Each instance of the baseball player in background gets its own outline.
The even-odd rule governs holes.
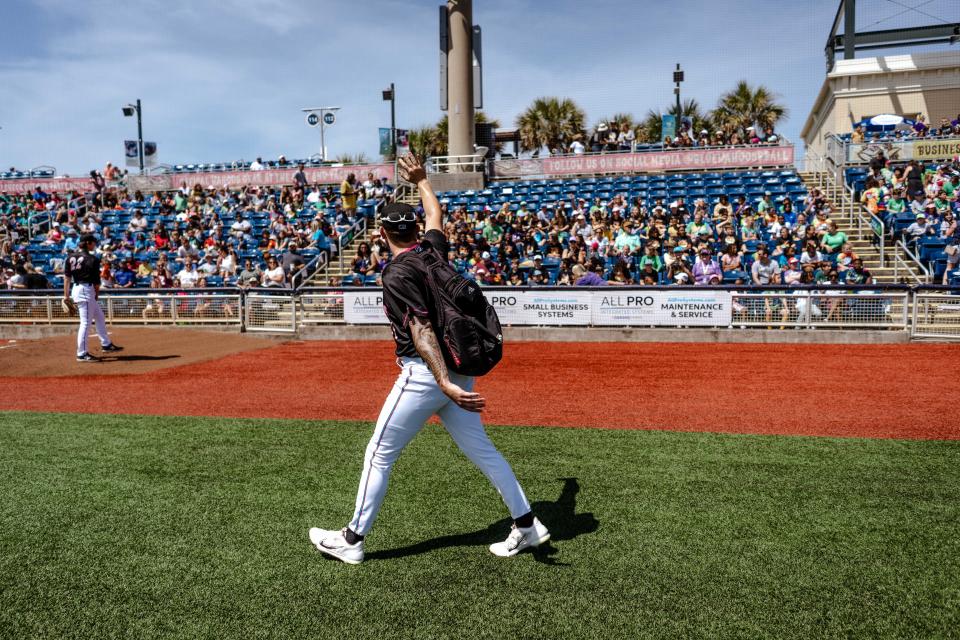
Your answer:
[[[353,518],[341,531],[310,528],[309,538],[319,551],[350,564],[359,564],[364,558],[364,537],[370,532],[385,495],[391,470],[400,453],[432,415],[437,415],[460,449],[483,473],[498,490],[514,521],[513,526],[506,540],[492,544],[489,551],[498,556],[510,557],[527,548],[537,546],[547,541],[550,535],[546,527],[532,514],[530,505],[510,466],[487,436],[480,418],[486,399],[472,391],[475,379],[448,371],[437,337],[430,320],[430,298],[424,276],[414,278],[406,274],[411,271],[392,271],[388,266],[383,275],[383,297],[385,309],[393,331],[400,374],[382,409],[373,434],[366,449]],[[416,273],[422,273],[426,269],[414,248],[418,246],[418,226],[415,210],[407,204],[387,204],[380,212],[380,234],[389,245],[394,260],[412,261]],[[399,159],[399,168],[409,182],[417,185],[425,213],[425,232],[419,246],[447,255],[447,241],[442,229],[442,216],[439,203],[420,164],[409,155]]]
[[[64,287],[64,306],[78,312],[80,320],[77,341],[77,353],[76,358],[78,362],[96,362],[100,360],[87,352],[87,339],[91,323],[95,324],[97,334],[100,339],[103,352],[119,352],[123,348],[111,342],[106,329],[104,315],[98,301],[100,282],[100,259],[92,252],[97,242],[95,236],[87,234],[82,237],[78,246],[78,251],[68,256],[65,266]]]

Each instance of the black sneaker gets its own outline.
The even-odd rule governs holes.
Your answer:
[[[119,346],[115,344],[111,343],[111,344],[101,348],[102,352],[118,352],[123,350],[123,347]]]
[[[77,356],[76,360],[79,362],[100,362],[99,358],[96,357],[88,353],[86,353]]]

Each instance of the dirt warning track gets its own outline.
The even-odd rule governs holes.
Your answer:
[[[493,373],[479,380],[477,389],[489,398],[485,422],[495,424],[855,437],[960,439],[952,390],[945,383],[960,359],[960,344],[867,345],[584,343],[508,343],[504,360]],[[388,342],[275,342],[235,335],[207,333],[191,346],[201,352],[200,360],[180,365],[181,358],[155,358],[180,350],[174,330],[158,344],[154,337],[141,343],[136,331],[127,330],[123,343],[130,361],[76,366],[71,352],[44,340],[0,351],[3,373],[22,372],[21,366],[41,374],[0,377],[5,392],[0,399],[0,409],[68,412],[287,418],[325,420],[374,420],[398,372]],[[28,367],[10,360],[10,355],[22,347],[41,360]],[[46,371],[74,372],[80,366],[82,375],[51,377]],[[122,367],[145,362],[152,370],[139,366],[126,375]]]

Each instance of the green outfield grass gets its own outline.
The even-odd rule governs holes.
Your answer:
[[[535,507],[555,536],[549,547],[506,560],[490,555],[485,546],[505,535],[509,525],[498,497],[438,426],[428,426],[400,458],[380,521],[367,543],[367,562],[355,568],[323,558],[307,541],[308,526],[342,527],[352,510],[361,459],[371,425],[354,423],[0,413],[0,638],[266,638],[409,638],[866,637],[957,637],[960,618],[960,443],[531,428],[492,428],[490,434],[512,462]]]

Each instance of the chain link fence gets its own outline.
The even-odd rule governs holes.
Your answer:
[[[772,330],[809,329],[903,331],[917,338],[960,339],[960,289],[927,285],[919,287],[877,286],[859,290],[839,288],[808,289],[786,288],[726,288],[729,302],[729,317],[711,326],[720,329],[758,328]],[[232,326],[242,330],[294,334],[300,327],[362,323],[386,324],[385,318],[381,318],[380,288],[347,289],[304,288],[299,291],[260,289],[242,291],[237,289],[104,292],[99,299],[108,323],[117,325]],[[78,320],[62,311],[60,292],[0,292],[0,325],[71,325]],[[607,287],[603,290],[627,300],[667,291],[683,293],[683,287]],[[622,323],[606,321],[603,326],[672,326],[681,330],[695,323],[627,320]],[[506,308],[500,313],[504,325],[560,326],[569,323],[553,319],[510,322]],[[493,300],[510,300],[509,290],[499,289],[485,292]],[[345,301],[348,297],[351,301],[350,323],[345,316]],[[585,293],[584,288],[567,288],[571,292]],[[690,286],[686,291],[705,291]],[[532,306],[541,308],[542,299]],[[549,291],[545,288],[525,291]],[[579,325],[592,324],[589,319]]]
[[[146,325],[227,325],[240,326],[242,321],[243,295],[237,290],[205,290],[201,291],[182,290],[177,291],[126,293],[102,293],[99,300],[107,322],[111,324]],[[77,322],[77,318],[64,312],[61,305],[62,294],[45,293],[17,294],[0,294],[0,324],[72,324]]]
[[[918,338],[960,339],[960,290],[947,290],[943,288],[928,290],[922,288],[915,291],[913,304],[912,335]]]
[[[778,329],[827,329],[883,329],[905,331],[909,329],[910,291],[847,291],[835,290],[789,290],[770,292],[734,292],[732,304],[732,326]]]
[[[269,290],[247,291],[245,298],[245,326],[248,331],[258,331],[280,333],[294,333],[297,328],[298,315],[297,311],[298,303],[296,293],[290,290],[273,291]]]

